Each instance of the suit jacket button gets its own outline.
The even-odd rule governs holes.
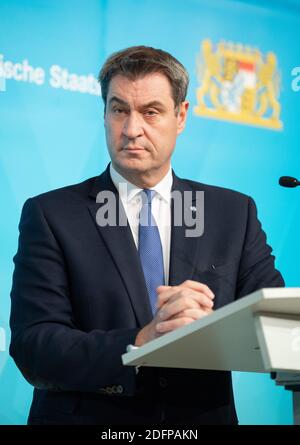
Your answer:
[[[168,386],[168,382],[166,378],[164,377],[159,377],[159,386],[162,388],[166,388]]]
[[[113,392],[113,388],[109,386],[107,387],[106,388],[106,393],[108,394],[112,394]]]
[[[122,385],[118,385],[117,388],[117,393],[122,394],[123,392],[123,386]]]

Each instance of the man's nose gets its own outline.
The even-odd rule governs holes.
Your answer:
[[[143,122],[141,118],[135,113],[130,113],[127,117],[124,123],[123,132],[124,135],[129,139],[133,139],[143,135],[144,133],[143,126]]]

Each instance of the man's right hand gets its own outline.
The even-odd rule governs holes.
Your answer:
[[[160,286],[157,290],[158,295],[157,306],[158,309],[152,321],[141,330],[136,337],[135,345],[140,346],[158,337],[167,332],[170,332],[180,327],[190,323],[211,313],[213,309],[213,303],[214,295],[208,286],[199,282],[188,280],[177,286]]]

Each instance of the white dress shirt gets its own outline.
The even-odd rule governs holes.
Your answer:
[[[164,269],[165,280],[165,284],[168,284],[169,280],[170,247],[171,231],[171,191],[173,180],[172,171],[171,167],[163,179],[151,189],[156,192],[152,199],[152,213],[158,227],[162,245]],[[113,168],[112,164],[110,164],[110,174],[113,182],[119,193],[120,198],[125,210],[126,215],[131,229],[135,244],[138,250],[139,216],[142,203],[139,193],[144,190],[129,182],[124,178]]]

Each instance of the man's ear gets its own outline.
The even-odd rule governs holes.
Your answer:
[[[177,134],[179,134],[184,130],[187,117],[188,107],[189,109],[189,102],[187,101],[183,101],[179,106],[179,110],[177,116]]]

